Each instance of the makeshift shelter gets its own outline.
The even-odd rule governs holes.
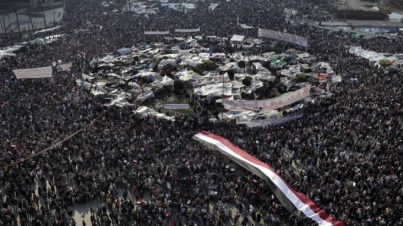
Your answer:
[[[233,35],[231,39],[230,40],[231,43],[236,44],[241,44],[243,41],[244,43],[245,37],[246,36],[240,35]]]
[[[29,44],[43,44],[45,42],[44,39],[40,38],[37,38],[29,42]]]
[[[138,115],[142,117],[152,116],[153,117],[160,118],[172,121],[175,121],[175,118],[173,117],[166,116],[165,114],[159,113],[156,111],[147,107],[143,106],[141,106],[136,110],[132,111],[137,115]]]
[[[132,51],[131,48],[121,48],[116,51],[118,52],[122,55],[126,55],[126,54],[131,52]]]
[[[311,72],[311,67],[307,64],[302,64],[301,63],[300,68],[303,73],[306,73]]]
[[[357,33],[354,33],[350,35],[352,36],[350,37],[355,38],[360,38],[361,35]]]

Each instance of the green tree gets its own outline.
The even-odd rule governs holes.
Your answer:
[[[379,62],[379,66],[380,65],[385,68],[386,67],[390,66],[391,64],[392,63],[388,60],[380,60]]]
[[[251,84],[251,82],[249,78],[245,77],[242,81],[242,85],[243,84],[246,86],[250,86]]]
[[[179,91],[183,90],[185,86],[182,80],[175,80],[173,86],[175,91]]]

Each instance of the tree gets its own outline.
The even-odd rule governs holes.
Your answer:
[[[6,27],[4,15],[6,13],[4,11],[0,12],[2,13],[3,25],[5,33],[6,38],[7,36],[7,27]]]
[[[262,65],[264,68],[269,69],[270,69],[271,61],[264,61]]]
[[[31,25],[31,31],[34,31],[34,28],[31,15],[31,9],[30,11],[31,8],[30,3],[27,7],[27,13],[29,20],[29,21]]]
[[[251,82],[249,78],[245,77],[242,81],[242,85],[243,84],[246,86],[250,86],[251,84]]]
[[[39,4],[41,9],[43,18],[44,20],[44,24],[45,28],[47,28],[46,19],[46,17],[44,11],[44,7],[41,1]]]
[[[19,19],[18,15],[17,10],[14,6],[12,10],[14,11],[14,12],[16,16],[18,29],[19,35],[21,35],[20,24],[19,23]]]
[[[208,61],[205,61],[201,64],[197,65],[196,67],[192,67],[192,70],[197,73],[199,74],[203,74],[204,71],[212,71],[216,70],[219,66],[214,63],[214,62],[210,60],[206,60]]]
[[[388,60],[380,60],[379,62],[379,66],[380,65],[385,68],[386,67],[390,66],[391,64],[392,63]]]
[[[236,64],[238,64],[239,68],[241,68],[245,70],[246,65],[245,61],[240,61]]]
[[[173,87],[174,85],[174,90],[176,91],[183,90],[185,86],[184,85],[183,81],[181,80],[177,80],[173,82],[175,83],[174,84]]]

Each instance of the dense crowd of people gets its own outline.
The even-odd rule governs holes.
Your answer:
[[[0,219],[6,225],[191,225],[220,225],[227,222],[238,225],[315,225],[308,219],[288,212],[266,187],[265,182],[192,139],[195,134],[203,130],[222,136],[268,164],[296,190],[304,194],[334,219],[342,221],[347,225],[403,225],[401,196],[403,192],[403,170],[400,164],[403,160],[402,121],[402,77],[391,73],[347,52],[346,46],[360,45],[365,49],[381,52],[395,53],[402,49],[402,42],[383,38],[361,40],[311,27],[307,24],[294,26],[284,21],[283,7],[298,7],[295,2],[234,0],[222,3],[211,12],[207,3],[197,3],[197,9],[187,14],[161,7],[156,15],[138,16],[128,13],[114,13],[94,1],[66,0],[66,12],[61,28],[46,35],[68,34],[51,44],[25,46],[16,52],[16,56],[2,59],[0,104],[1,144],[1,180]],[[227,37],[245,31],[233,25],[238,21],[256,27],[247,31],[248,36],[257,36],[257,26],[298,34],[309,38],[308,52],[331,64],[336,74],[342,75],[344,81],[330,88],[334,95],[327,99],[319,99],[303,108],[304,118],[280,125],[255,128],[247,128],[232,121],[211,123],[208,115],[198,113],[178,115],[174,122],[150,117],[142,118],[135,117],[130,109],[103,106],[103,102],[77,86],[74,71],[55,73],[52,79],[17,80],[10,70],[48,66],[58,60],[65,62],[78,61],[85,66],[96,54],[113,51],[125,46],[156,41],[163,37],[144,36],[143,30],[168,30],[200,27],[203,34]],[[90,222],[73,217],[74,206],[82,204],[90,205]],[[18,37],[2,39],[2,46],[12,45],[24,40]],[[15,163],[35,153],[42,153],[19,163]],[[299,47],[279,42],[277,46]],[[237,211],[228,207],[226,203],[233,203]],[[88,22],[101,27],[88,28]],[[88,29],[85,33],[75,32],[80,29]]]

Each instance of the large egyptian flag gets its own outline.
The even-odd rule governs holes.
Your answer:
[[[232,160],[251,172],[263,179],[268,183],[268,185],[274,194],[280,201],[284,207],[288,209],[292,213],[299,212],[318,223],[319,226],[344,226],[344,222],[336,222],[322,210],[317,207],[314,203],[303,194],[297,192],[278,175],[271,167],[242,150],[227,140],[217,135],[204,131],[195,135],[195,139],[207,145],[212,146],[223,154],[227,156]]]

